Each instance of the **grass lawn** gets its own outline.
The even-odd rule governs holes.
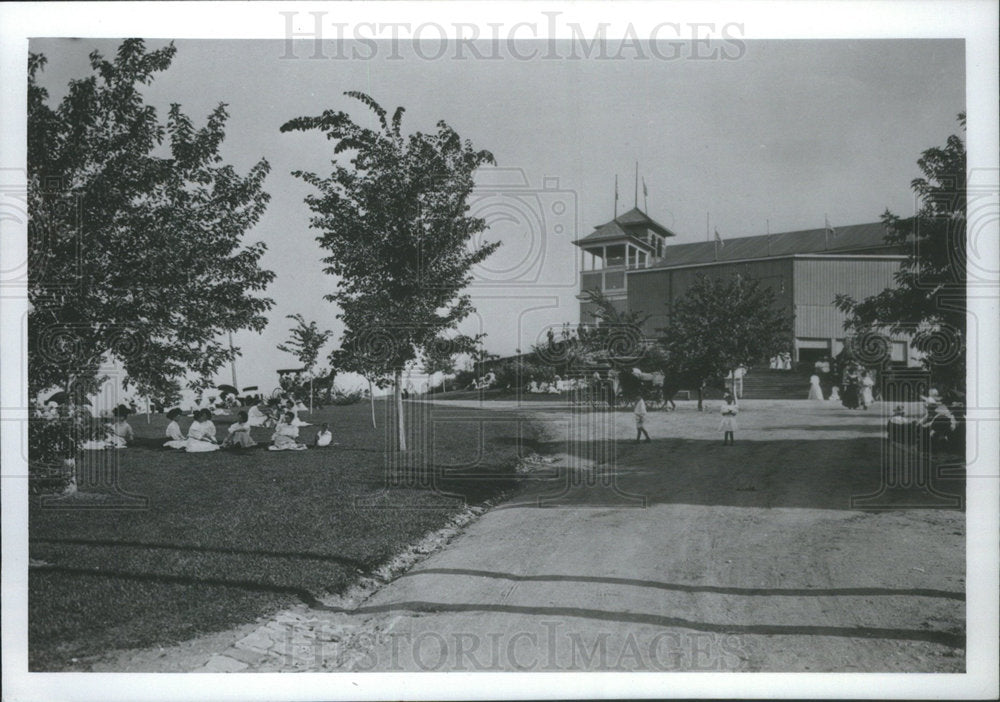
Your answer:
[[[428,532],[441,527],[464,505],[481,502],[515,487],[515,463],[523,444],[532,445],[534,429],[510,415],[465,409],[459,416],[424,405],[408,405],[412,457],[425,456],[440,489],[462,497],[446,501],[437,489],[388,480],[392,429],[385,426],[386,404],[376,404],[379,429],[371,428],[368,404],[328,408],[303,417],[315,425],[303,428],[300,439],[311,445],[318,423],[329,422],[339,446],[295,452],[265,450],[270,430],[253,429],[259,449],[193,454],[161,448],[166,419],[156,414],[148,425],[144,414],[129,419],[139,439],[133,448],[88,456],[86,460],[115,459],[120,489],[149,498],[147,508],[139,510],[95,509],[94,487],[55,510],[32,498],[29,533],[31,558],[45,563],[29,570],[29,669],[58,670],[70,666],[71,659],[99,655],[111,649],[164,645],[248,622],[291,603],[329,592],[339,592]],[[220,438],[234,418],[215,418]]]

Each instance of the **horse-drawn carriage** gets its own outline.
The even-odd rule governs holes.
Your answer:
[[[646,373],[638,369],[627,369],[622,371],[611,370],[603,373],[596,371],[588,378],[580,378],[571,397],[575,405],[586,405],[595,409],[605,407],[615,408],[630,405],[641,397],[650,411],[664,408],[677,409],[672,399],[679,389],[667,381],[663,373]]]

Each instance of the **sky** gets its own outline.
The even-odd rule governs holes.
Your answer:
[[[921,152],[960,130],[955,116],[966,108],[963,40],[750,40],[733,60],[578,59],[556,60],[422,58],[402,44],[398,60],[382,45],[372,59],[311,60],[312,42],[296,44],[297,58],[283,58],[285,43],[279,40],[178,40],[175,61],[144,93],[162,116],[173,101],[200,125],[218,102],[227,102],[230,115],[222,156],[243,172],[263,156],[273,167],[264,187],[272,197],[266,214],[245,239],[268,243],[263,265],[278,275],[266,293],[276,301],[266,331],[236,333],[238,384],[274,387],[276,369],[297,366],[294,357],[277,350],[293,323],[284,316],[299,313],[340,335],[335,307],[322,299],[337,283],[322,271],[321,255],[303,198],[313,189],[289,174],[295,169],[329,173],[333,145],[318,132],[281,134],[280,126],[290,118],[344,109],[360,121],[370,119],[367,107],[343,95],[344,91],[365,91],[388,110],[405,106],[404,131],[431,131],[442,118],[464,138],[494,154],[498,168],[480,173],[472,211],[492,225],[485,238],[503,242],[500,250],[475,271],[470,291],[477,313],[462,325],[465,333],[485,332],[487,350],[505,355],[543,340],[548,328],[578,321],[579,250],[571,242],[613,217],[616,174],[620,213],[635,205],[635,164],[648,189],[648,206],[639,184],[638,205],[677,234],[676,243],[704,240],[710,229],[726,238],[821,227],[826,217],[834,227],[876,221],[887,208],[903,216],[915,210],[910,181],[921,174],[915,163]],[[35,39],[30,48],[49,58],[42,80],[54,102],[62,97],[68,80],[88,75],[87,54],[96,48],[110,58],[118,41],[89,39]],[[217,381],[229,383],[229,369],[221,369]]]

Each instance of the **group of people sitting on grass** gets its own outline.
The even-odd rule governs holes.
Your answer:
[[[905,408],[901,405],[896,406],[887,424],[887,437],[890,442],[906,445],[926,446],[944,448],[960,442],[959,421],[935,388],[931,388],[923,398],[924,404],[924,414],[918,418],[907,417]]]
[[[245,410],[239,411],[237,421],[229,426],[227,436],[220,442],[216,435],[216,428],[207,409],[196,412],[194,419],[188,430],[188,435],[184,436],[177,421],[182,412],[178,409],[174,409],[167,413],[167,417],[171,420],[166,429],[168,440],[163,446],[190,452],[206,452],[224,449],[241,449],[254,448],[258,443],[251,438],[251,429],[256,425],[251,422],[250,413]],[[273,424],[273,431],[268,449],[273,451],[292,450],[305,450],[308,446],[299,440],[299,426],[309,426],[309,423],[298,420],[295,410],[288,408]],[[324,447],[332,445],[332,434],[327,423],[322,425],[314,440],[314,447]]]
[[[249,449],[259,445],[251,436],[252,423],[248,411],[239,410],[236,421],[230,425],[226,436],[220,440],[214,423],[212,411],[204,407],[195,411],[185,436],[178,421],[183,415],[182,409],[174,408],[167,412],[166,441],[164,447],[193,453],[217,451],[221,449]],[[113,412],[113,421],[97,429],[81,446],[88,450],[113,449],[125,448],[135,440],[135,433],[127,420],[129,408],[120,404]],[[290,406],[274,423],[269,450],[303,450],[308,447],[299,440],[299,427],[310,425],[298,419],[296,412]],[[314,441],[314,447],[324,447],[334,445],[328,424],[323,424]]]
[[[527,387],[527,392],[534,394],[557,394],[570,391],[586,389],[589,385],[588,381],[582,378],[563,379],[557,374],[551,382],[544,381],[540,382],[533,378],[530,381]],[[595,373],[600,381],[600,375]]]
[[[120,404],[112,412],[112,422],[90,430],[88,438],[82,443],[82,448],[90,450],[103,449],[117,449],[126,448],[129,443],[135,439],[134,431],[127,421],[130,410],[127,406]]]
[[[250,406],[247,412],[250,426],[259,426],[269,428],[275,427],[282,422],[283,416],[287,413],[291,412],[293,416],[292,423],[295,427],[310,426],[310,423],[301,420],[298,416],[298,412],[309,411],[307,407],[292,398],[275,399],[268,403],[261,403]]]

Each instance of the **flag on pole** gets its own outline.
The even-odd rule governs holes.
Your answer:
[[[721,247],[724,247],[724,242],[716,228],[714,232],[714,236],[716,244]]]
[[[642,188],[644,199],[644,210],[648,210],[648,192],[644,177],[642,179]]]
[[[617,210],[619,197],[618,182],[618,177],[616,173],[615,181],[614,202],[614,214],[615,220],[617,217]]]
[[[825,226],[826,234],[836,236],[837,232],[835,228],[833,228],[830,224],[827,216],[825,214]]]

